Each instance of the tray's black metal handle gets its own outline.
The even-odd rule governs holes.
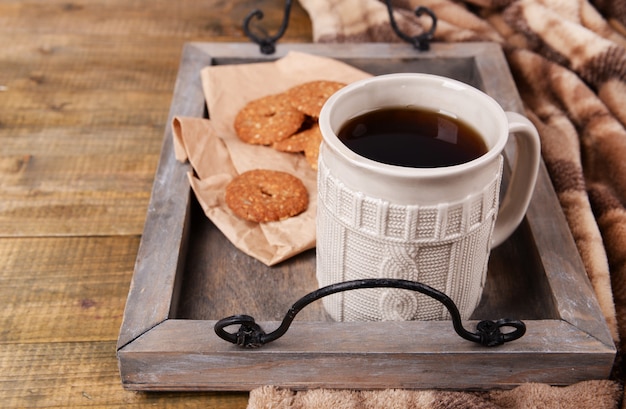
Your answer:
[[[395,279],[363,279],[343,282],[323,287],[306,295],[294,303],[287,313],[279,327],[268,334],[258,325],[253,317],[246,315],[235,315],[219,320],[214,327],[215,332],[220,338],[244,348],[256,348],[280,338],[286,333],[297,314],[310,303],[331,294],[357,289],[389,287],[416,291],[429,296],[442,303],[447,309],[450,314],[454,330],[460,337],[487,347],[497,346],[520,338],[525,334],[526,326],[521,320],[501,319],[496,321],[486,320],[480,321],[477,325],[475,333],[466,330],[463,326],[459,311],[452,299],[442,292],[419,282]],[[241,325],[235,333],[227,332],[225,328],[233,325]],[[511,327],[513,331],[503,333],[500,329],[504,327]],[[365,321],[362,325],[368,325]]]
[[[252,10],[244,19],[243,28],[245,34],[254,42],[260,46],[261,53],[269,55],[275,53],[276,47],[276,43],[284,34],[288,26],[292,4],[292,0],[286,0],[285,5],[283,20],[278,32],[274,36],[266,35],[263,37],[259,37],[250,30],[250,24],[253,18],[262,20],[264,16],[263,10],[257,9]],[[427,51],[430,47],[430,43],[434,37],[437,24],[437,18],[434,12],[430,9],[424,6],[417,7],[414,12],[416,16],[420,17],[425,14],[431,17],[432,21],[431,28],[426,32],[420,35],[411,37],[400,30],[393,15],[391,0],[386,0],[387,9],[389,14],[390,24],[397,36],[403,40],[412,44],[417,49],[421,51]]]
[[[255,9],[248,14],[244,20],[243,29],[245,34],[254,42],[260,46],[261,53],[269,55],[275,53],[276,48],[275,47],[276,42],[283,36],[288,26],[291,8],[292,4],[292,0],[286,0],[283,20],[278,32],[273,36],[266,35],[263,39],[250,31],[250,23],[253,18],[257,18],[259,20],[263,19],[264,15],[263,11],[259,9]]]

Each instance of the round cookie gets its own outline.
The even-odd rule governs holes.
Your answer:
[[[281,94],[270,95],[251,101],[237,113],[234,123],[235,130],[239,138],[245,142],[253,144],[268,145],[287,138],[298,131],[304,120],[305,116],[300,112],[292,107],[285,95]]]
[[[282,220],[296,215],[307,209],[309,201],[308,192],[301,180],[294,176],[285,172],[263,169],[257,169],[242,173],[236,177],[226,186],[225,197],[226,204],[238,217],[255,222],[265,222]]]
[[[347,84],[334,81],[319,80],[312,81],[290,88],[286,93],[293,107],[299,111],[311,117],[318,118],[322,107],[328,98],[337,91]]]

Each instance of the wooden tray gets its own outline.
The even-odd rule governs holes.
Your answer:
[[[564,385],[584,380],[608,378],[616,352],[608,330],[583,267],[545,168],[541,169],[535,194],[525,220],[513,236],[492,253],[486,287],[480,305],[465,327],[473,332],[476,320],[508,318],[525,320],[527,332],[523,338],[496,348],[486,348],[459,338],[448,321],[339,323],[328,320],[319,301],[304,309],[284,337],[259,349],[241,349],[216,337],[213,328],[217,320],[240,312],[254,316],[267,332],[274,330],[292,303],[316,287],[314,249],[270,269],[234,248],[200,211],[187,182],[189,167],[174,160],[170,122],[173,116],[207,117],[199,74],[204,66],[264,61],[278,58],[293,50],[337,58],[373,74],[396,72],[430,72],[468,82],[493,96],[506,110],[524,111],[502,52],[497,44],[434,44],[431,51],[422,54],[406,44],[321,45],[309,44],[281,44],[274,56],[261,55],[255,44],[211,43],[189,43],[184,48],[161,155],[117,347],[123,387],[133,390],[249,390],[266,384],[292,388],[428,388],[479,389],[514,386],[528,381]],[[507,148],[507,157],[514,155],[514,144]]]

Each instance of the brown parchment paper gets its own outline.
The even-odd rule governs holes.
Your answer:
[[[317,196],[316,173],[301,154],[279,152],[269,147],[248,144],[241,141],[236,135],[233,124],[237,112],[250,101],[266,95],[283,92],[295,85],[314,80],[330,80],[348,83],[368,77],[368,74],[336,60],[297,52],[291,52],[284,57],[274,62],[212,66],[204,68],[201,72],[202,83],[210,119],[176,117],[173,121],[174,145],[176,158],[182,162],[189,161],[195,171],[188,174],[190,184],[206,215],[238,249],[269,266],[274,265],[308,249],[315,247],[315,219],[317,208]],[[224,191],[226,186],[236,175],[251,169],[270,169],[288,172],[300,178],[309,192],[309,205],[307,210],[299,215],[282,221],[265,223],[254,223],[243,220],[234,215],[224,202]]]

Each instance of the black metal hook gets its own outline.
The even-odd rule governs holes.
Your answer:
[[[219,320],[214,327],[215,332],[220,338],[244,348],[256,348],[280,338],[286,333],[297,314],[310,303],[331,294],[357,289],[389,287],[416,291],[429,296],[444,304],[451,316],[453,327],[456,333],[464,339],[489,347],[497,346],[518,339],[524,335],[526,330],[525,324],[518,320],[502,319],[495,321],[488,320],[480,321],[477,325],[475,334],[466,330],[463,326],[459,311],[452,299],[442,292],[424,284],[414,281],[391,279],[363,279],[343,282],[323,287],[306,295],[294,303],[287,313],[279,327],[268,334],[256,323],[253,317],[246,315],[235,315]],[[236,333],[227,332],[225,328],[232,325],[241,325]],[[504,333],[499,329],[503,327],[512,327],[513,331]]]
[[[414,12],[417,17],[419,17],[426,14],[431,17],[432,21],[431,28],[426,32],[417,36],[411,37],[400,30],[395,20],[391,3],[391,0],[386,0],[390,20],[390,24],[396,35],[405,41],[412,44],[417,49],[421,51],[427,51],[430,47],[430,43],[433,39],[437,24],[437,18],[434,12],[430,9],[424,6],[417,7]]]
[[[278,39],[280,39],[284,34],[287,28],[290,16],[292,0],[286,0],[285,5],[285,10],[283,20],[278,32],[278,33],[273,36],[266,36],[265,38],[261,38],[251,32],[249,27],[252,18],[257,18],[258,20],[262,20],[265,14],[259,9],[255,9],[248,14],[244,20],[243,28],[244,32],[251,40],[257,44],[259,44],[261,53],[266,54],[272,54],[276,51],[275,45]]]

